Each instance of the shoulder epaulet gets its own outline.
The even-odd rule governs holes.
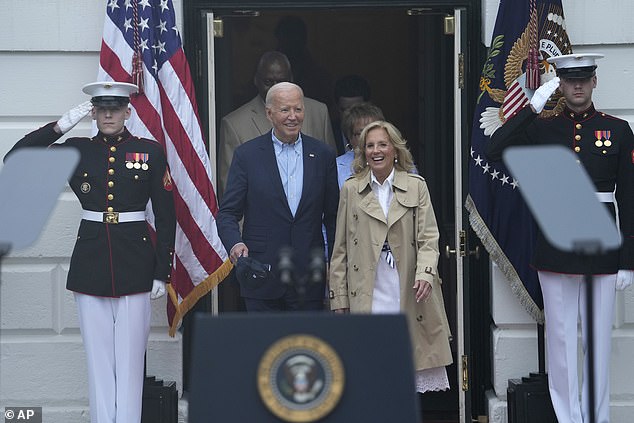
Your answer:
[[[421,176],[421,175],[414,173],[407,173],[408,176],[411,177],[419,179],[423,181],[425,181],[424,177]]]

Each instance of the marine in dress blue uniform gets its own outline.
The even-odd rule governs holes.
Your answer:
[[[594,322],[596,387],[595,392],[596,422],[609,422],[609,367],[615,284],[621,288],[630,286],[634,273],[634,136],[627,122],[596,110],[590,97],[596,84],[596,59],[604,56],[599,54],[573,54],[553,57],[547,60],[555,64],[561,81],[559,88],[566,100],[563,109],[547,118],[539,118],[534,106],[534,101],[511,118],[493,134],[486,153],[490,160],[499,160],[506,146],[523,144],[562,145],[574,151],[595,185],[598,197],[617,219],[623,236],[623,247],[585,260],[575,254],[561,251],[548,243],[543,234],[538,234],[536,250],[532,262],[537,269],[544,298],[550,393],[558,420],[573,423],[589,421],[589,396],[588,377],[583,377],[582,402],[580,404],[577,371],[577,319],[581,317],[584,353],[588,347],[585,337],[587,323]],[[582,282],[585,273],[594,274],[593,294],[595,307],[594,316],[585,316],[585,289]],[[534,99],[546,92],[543,103],[557,87],[557,80],[546,84],[535,93]],[[587,369],[588,359],[586,354],[583,369]]]
[[[68,183],[83,207],[82,217],[70,263],[67,288],[75,293],[81,330],[88,362],[91,422],[140,422],[145,351],[149,334],[150,316],[150,297],[157,297],[165,293],[165,282],[169,282],[175,237],[175,217],[171,180],[163,148],[158,142],[131,135],[124,125],[124,118],[129,117],[129,95],[138,89],[131,83],[99,82],[84,86],[84,92],[92,96],[91,104],[83,104],[66,113],[58,122],[53,122],[27,135],[16,144],[10,152],[22,148],[51,145],[90,111],[97,122],[99,133],[92,138],[72,137],[59,144],[54,144],[55,148],[76,148],[80,153],[80,162]],[[153,243],[145,216],[145,209],[150,199],[152,203],[156,239]]]

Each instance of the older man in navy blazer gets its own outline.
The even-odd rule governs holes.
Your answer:
[[[293,83],[283,82],[273,86],[267,94],[265,103],[267,118],[272,122],[273,130],[242,145],[235,150],[229,171],[226,190],[221,202],[217,220],[219,235],[233,262],[242,256],[249,256],[263,263],[271,264],[271,271],[266,278],[240,281],[240,289],[247,311],[319,310],[323,308],[325,283],[309,284],[303,297],[299,299],[297,287],[280,282],[278,267],[280,249],[288,246],[293,250],[294,280],[296,284],[306,278],[310,258],[316,249],[324,256],[324,240],[322,232],[322,222],[325,227],[329,246],[328,251],[332,251],[338,202],[338,190],[335,151],[323,142],[301,133],[304,111],[303,91]],[[239,222],[244,219],[241,234]]]

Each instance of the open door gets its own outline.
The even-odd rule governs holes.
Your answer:
[[[198,38],[195,29],[188,27],[187,33],[198,50],[188,55],[200,78],[198,99],[208,103],[202,107],[209,134],[211,156],[215,158],[219,122],[223,116],[250,100],[256,93],[252,81],[257,61],[264,51],[276,49],[274,30],[277,22],[284,16],[292,15],[303,19],[308,30],[308,45],[312,57],[331,73],[332,81],[351,73],[363,75],[372,87],[371,101],[381,107],[386,117],[404,133],[421,174],[427,179],[441,233],[439,270],[443,281],[443,293],[453,336],[451,343],[454,363],[448,370],[451,388],[448,392],[424,394],[423,409],[427,421],[472,422],[472,386],[470,382],[470,314],[468,266],[469,253],[466,244],[467,219],[463,212],[465,176],[461,159],[468,157],[467,99],[468,85],[465,76],[467,53],[467,14],[479,13],[479,8],[432,5],[427,2],[392,2],[379,8],[366,6],[361,2],[301,2],[271,5],[266,1],[245,3],[219,0],[213,3],[213,11],[203,4],[188,11],[190,22],[200,25]],[[235,311],[236,300],[221,289],[219,296],[215,293],[210,310],[216,312]],[[472,37],[473,18],[468,31]],[[488,357],[479,356],[478,361],[487,361]],[[489,307],[486,303],[475,307]]]
[[[454,248],[446,247],[445,251],[447,255],[455,257],[456,285],[456,337],[457,343],[458,377],[457,383],[460,421],[467,422],[471,420],[471,405],[469,379],[470,368],[469,364],[470,352],[469,315],[468,310],[468,275],[465,271],[465,261],[469,257],[466,253],[466,221],[463,206],[464,200],[463,187],[466,180],[463,176],[463,162],[467,133],[465,129],[466,113],[464,104],[466,99],[464,74],[466,42],[465,37],[465,10],[457,8],[454,12],[453,20],[454,26],[454,79],[453,83],[454,105],[454,181],[455,223]]]

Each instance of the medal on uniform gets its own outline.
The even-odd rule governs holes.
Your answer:
[[[132,169],[133,167],[133,163],[130,161],[126,162],[126,165],[125,165],[127,169]]]
[[[612,144],[611,139],[610,141],[611,131],[609,130],[596,130],[598,131],[594,131],[596,139],[595,144],[598,148],[600,148],[604,146],[609,148]],[[605,141],[602,140],[605,139]]]
[[[605,131],[598,130],[596,131],[594,131],[596,140],[594,144],[595,144],[596,147],[601,148],[603,145],[602,139],[603,137],[603,132]]]
[[[149,157],[149,153],[139,153],[140,159],[143,163],[142,162],[141,169],[144,170],[148,170],[149,166],[147,163],[148,163]]]
[[[135,162],[133,166],[135,170],[136,169],[140,169],[141,168],[141,164],[139,162]]]

